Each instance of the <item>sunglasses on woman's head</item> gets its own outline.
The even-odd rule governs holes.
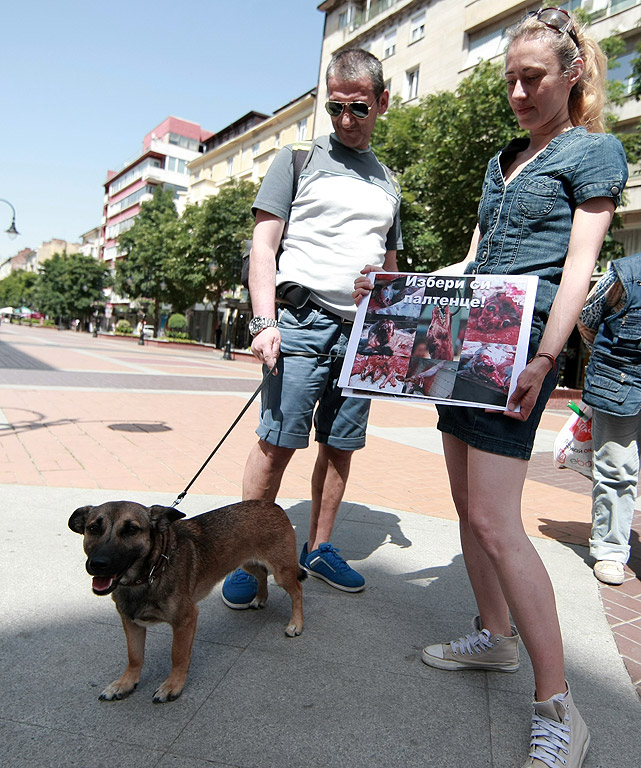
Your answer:
[[[331,117],[336,118],[341,116],[345,108],[348,108],[351,114],[358,119],[364,119],[370,114],[371,106],[362,101],[344,102],[328,100],[325,104],[326,110]]]
[[[525,18],[534,17],[540,22],[549,28],[554,30],[562,34],[567,33],[578,49],[579,45],[578,38],[573,25],[573,21],[569,13],[563,9],[552,7],[548,7],[527,13]]]

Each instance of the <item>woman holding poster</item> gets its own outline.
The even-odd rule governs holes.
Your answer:
[[[421,657],[427,665],[447,670],[478,669],[515,672],[519,667],[518,642],[521,637],[533,664],[536,688],[530,752],[522,768],[580,768],[588,749],[590,736],[566,685],[562,641],[552,586],[542,561],[525,533],[521,519],[521,496],[536,429],[547,400],[555,386],[557,359],[579,316],[602,243],[627,179],[626,155],[617,139],[604,133],[602,115],[606,59],[598,47],[563,9],[546,8],[529,14],[509,30],[505,74],[508,100],[520,125],[530,137],[513,141],[490,161],[484,182],[477,226],[466,259],[458,265],[441,271],[445,274],[533,274],[539,277],[528,362],[504,413],[466,407],[437,406],[451,490],[459,516],[462,548],[479,615],[474,620],[472,633],[455,641],[426,647]],[[355,297],[362,295],[366,277],[355,285]]]

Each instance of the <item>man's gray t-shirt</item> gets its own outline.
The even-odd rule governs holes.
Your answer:
[[[382,268],[386,252],[403,248],[400,224],[400,190],[390,173],[377,159],[371,149],[357,150],[345,147],[334,134],[315,140],[312,154],[300,176],[296,197],[292,202],[293,170],[291,146],[283,148],[275,158],[263,181],[252,209],[260,209],[284,219],[288,224],[276,280],[277,285],[290,280],[311,289],[313,301],[345,319],[354,319],[355,307],[352,295],[354,281],[366,263]]]

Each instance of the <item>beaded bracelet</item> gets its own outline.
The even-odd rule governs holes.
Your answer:
[[[555,375],[557,372],[557,362],[555,357],[551,353],[541,352],[537,352],[532,359],[539,357],[547,359],[551,362],[554,373]]]

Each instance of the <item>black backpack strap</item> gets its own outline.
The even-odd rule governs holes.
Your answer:
[[[308,141],[298,142],[292,145],[292,162],[293,168],[292,201],[296,197],[300,175],[308,163],[311,158],[315,144],[315,141]],[[241,278],[241,284],[248,289],[249,286],[249,257],[250,245],[242,257]],[[277,269],[282,249],[282,241],[286,235],[287,225],[285,226],[276,256]]]
[[[315,143],[315,141],[306,141],[294,144],[292,148],[293,180],[292,195],[292,200],[295,198],[301,173],[308,163],[311,158]]]

